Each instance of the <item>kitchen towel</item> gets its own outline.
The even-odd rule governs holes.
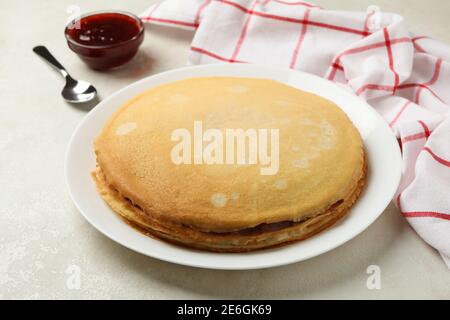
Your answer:
[[[428,37],[415,35],[409,31],[402,16],[391,13],[385,13],[375,6],[369,7],[366,12],[331,11],[303,1],[273,0],[164,0],[150,7],[141,17],[145,22],[193,30],[195,32],[190,50],[189,62],[193,64],[216,63],[253,63],[299,70],[311,73],[345,85],[357,95],[366,100],[383,116],[397,136],[403,155],[403,178],[395,201],[402,214],[425,241],[438,250],[450,269],[450,47]]]

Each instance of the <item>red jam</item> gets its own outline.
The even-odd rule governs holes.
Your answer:
[[[133,58],[144,38],[143,25],[140,19],[133,15],[127,13],[111,12],[97,13],[89,15],[83,16],[66,28],[66,37],[70,48],[84,61],[91,67],[99,70],[103,70],[117,67],[127,62]]]

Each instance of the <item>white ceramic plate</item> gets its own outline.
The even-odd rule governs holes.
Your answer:
[[[363,231],[376,220],[388,205],[397,189],[401,175],[401,157],[397,141],[390,129],[379,115],[361,99],[337,85],[313,75],[287,70],[282,70],[252,65],[217,64],[183,68],[155,75],[139,81],[117,92],[103,101],[85,117],[76,130],[70,142],[65,159],[65,170],[67,182],[72,199],[80,212],[91,224],[106,236],[128,248],[148,256],[174,263],[198,267],[217,269],[232,269],[236,270],[266,268],[298,262],[327,252],[345,243]],[[294,87],[317,94],[335,102],[348,114],[360,132],[367,149],[369,168],[368,184],[361,198],[344,219],[331,228],[307,240],[279,248],[242,254],[219,254],[186,249],[147,237],[133,229],[114,213],[103,201],[97,193],[90,174],[95,167],[95,157],[93,149],[93,140],[99,133],[110,115],[129,99],[147,89],[163,84],[187,78],[206,76],[231,76],[274,79]]]

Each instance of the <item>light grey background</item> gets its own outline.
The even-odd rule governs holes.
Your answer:
[[[234,272],[202,270],[174,265],[142,256],[118,245],[103,236],[87,223],[76,210],[69,197],[65,184],[63,172],[64,153],[73,130],[86,113],[64,103],[59,95],[63,80],[31,52],[32,47],[44,43],[74,76],[94,83],[104,98],[135,80],[163,71],[185,65],[192,32],[154,27],[147,28],[145,42],[135,60],[125,69],[107,73],[90,71],[66,46],[63,31],[68,15],[65,11],[69,5],[79,5],[83,12],[102,9],[124,9],[139,14],[155,0],[95,1],[54,0],[50,1],[0,1],[0,285],[0,298],[252,298],[450,298],[450,281],[449,272],[438,254],[421,240],[392,205],[366,232],[336,250],[305,262],[269,270]],[[392,11],[404,15],[413,30],[450,43],[448,21],[450,2],[446,0],[373,0],[329,0],[316,2],[324,7],[349,10],[364,10],[370,4],[378,5],[385,11]],[[366,287],[367,267],[373,264],[381,267],[382,290],[369,291]],[[79,290],[69,290],[66,284],[70,275],[66,274],[73,265],[81,269],[81,286]]]

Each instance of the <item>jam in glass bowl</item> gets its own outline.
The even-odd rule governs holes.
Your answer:
[[[98,70],[105,70],[118,67],[128,62],[134,57],[138,50],[144,39],[144,26],[141,20],[136,16],[130,13],[118,11],[104,11],[85,14],[71,22],[65,29],[65,35],[69,48],[73,51],[88,65],[92,68]]]

